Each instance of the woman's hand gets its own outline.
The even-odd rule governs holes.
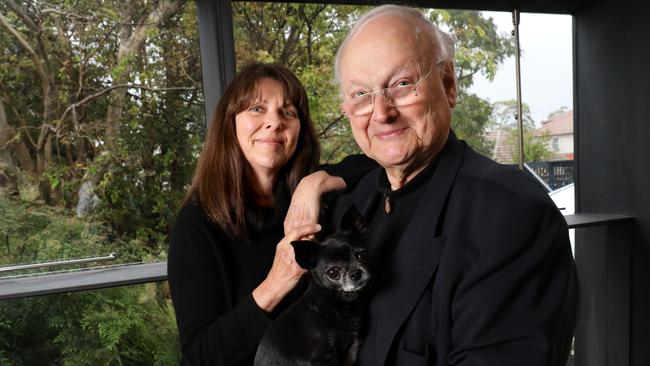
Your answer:
[[[317,223],[319,218],[320,204],[321,195],[333,191],[345,189],[346,187],[345,181],[339,177],[331,176],[323,171],[317,171],[303,178],[298,185],[292,195],[292,200],[284,221],[284,228],[285,234],[300,226],[311,223]]]
[[[302,225],[292,230],[280,241],[276,247],[276,252],[272,266],[265,280],[254,290],[252,294],[255,301],[259,307],[267,312],[271,312],[275,307],[286,295],[291,290],[295,287],[301,277],[306,271],[299,266],[296,262],[293,247],[290,243],[304,237],[312,235],[316,233],[321,229],[320,225],[311,222],[310,224]]]

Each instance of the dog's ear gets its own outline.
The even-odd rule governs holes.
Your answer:
[[[294,249],[295,258],[298,265],[304,269],[309,270],[315,267],[318,261],[318,257],[320,252],[320,245],[314,241],[306,240],[300,240],[298,241],[292,241],[291,244]]]
[[[342,219],[341,225],[341,229],[345,231],[351,231],[356,233],[362,237],[365,237],[367,230],[368,226],[365,219],[357,210],[355,206],[351,206],[345,213]]]

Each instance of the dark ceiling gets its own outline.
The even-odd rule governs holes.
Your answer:
[[[420,7],[458,9],[470,9],[496,11],[511,11],[516,8],[521,12],[574,14],[579,11],[587,8],[602,1],[603,0],[432,0],[427,1],[423,0],[399,1],[392,2],[360,0],[361,1],[347,0],[321,1],[309,1],[290,1],[293,2],[316,3],[347,4],[350,5],[378,5],[386,3],[390,3],[401,4]]]

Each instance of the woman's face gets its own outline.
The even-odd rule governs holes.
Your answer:
[[[300,130],[300,121],[298,117],[297,108],[290,102],[284,99],[284,89],[282,83],[269,78],[265,78],[260,81],[258,98],[243,111],[235,116],[237,138],[243,154],[255,173],[259,177],[270,177],[275,178],[280,169],[285,165],[295,152]]]

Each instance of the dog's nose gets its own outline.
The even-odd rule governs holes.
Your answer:
[[[363,274],[364,273],[360,270],[354,270],[350,272],[350,278],[354,281],[358,281],[362,278]]]

